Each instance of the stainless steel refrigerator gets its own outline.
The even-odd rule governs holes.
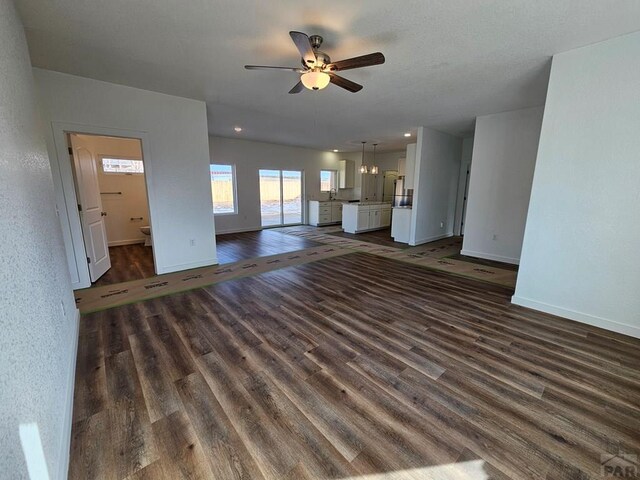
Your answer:
[[[405,176],[399,176],[396,182],[395,192],[393,200],[393,207],[412,207],[413,189],[405,189]]]

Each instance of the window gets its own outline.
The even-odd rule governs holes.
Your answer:
[[[144,172],[143,160],[107,157],[102,157],[102,168],[104,173],[136,174],[143,174]]]
[[[214,214],[232,214],[237,213],[235,197],[236,196],[235,179],[235,165],[210,164],[210,168],[213,208]]]
[[[337,189],[337,171],[331,170],[321,170],[320,175],[321,185],[321,189],[320,187],[321,192],[329,192]]]

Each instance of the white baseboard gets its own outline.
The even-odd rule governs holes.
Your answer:
[[[519,265],[520,260],[519,258],[515,258],[481,252],[474,251],[462,249],[461,252],[462,255],[468,256],[501,262],[506,263],[512,264]]]
[[[157,274],[163,274],[203,267],[216,265],[219,263],[217,257],[213,257],[213,258],[196,262],[181,264],[171,265],[163,267],[158,267]]]
[[[640,338],[640,327],[621,323],[592,315],[548,304],[530,299],[514,295],[510,301],[514,304],[555,315],[573,320],[590,325],[637,338]]]
[[[72,338],[73,342],[73,349],[70,361],[67,380],[67,392],[65,410],[63,413],[63,430],[59,448],[59,468],[57,474],[56,479],[66,479],[68,475],[70,456],[70,449],[73,415],[73,406],[75,382],[75,377],[78,347],[80,315],[80,311],[76,309],[73,334]]]
[[[114,241],[109,241],[108,244],[109,247],[116,246],[132,245],[134,244],[145,243],[145,238],[139,239],[141,238],[136,238],[134,239],[129,239]]]
[[[262,230],[262,227],[251,227],[247,228],[234,229],[220,230],[216,230],[214,234],[218,235],[236,233],[253,232]]]
[[[409,245],[414,246],[420,245],[423,244],[428,243],[442,239],[452,237],[454,233],[450,232],[447,232],[447,233],[434,236],[425,238],[423,239],[417,240],[413,243],[409,242]]]

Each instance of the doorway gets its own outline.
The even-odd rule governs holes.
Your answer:
[[[303,172],[294,170],[279,170],[259,169],[260,197],[261,224],[263,228],[290,225],[302,224],[303,220]]]
[[[68,132],[66,136],[76,195],[83,241],[85,248],[91,286],[99,286],[155,276],[152,237],[151,233],[142,144],[140,139]]]
[[[395,194],[396,183],[398,176],[398,170],[388,170],[383,172],[383,185],[382,202],[393,202]]]

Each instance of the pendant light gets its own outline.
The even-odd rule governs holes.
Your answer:
[[[378,173],[378,167],[375,163],[375,158],[377,143],[374,143],[373,146],[373,163],[371,167],[370,173],[374,175],[377,175]]]
[[[362,140],[362,158],[361,162],[360,173],[365,174],[369,173],[368,167],[366,166],[365,161],[365,146],[366,142]]]

